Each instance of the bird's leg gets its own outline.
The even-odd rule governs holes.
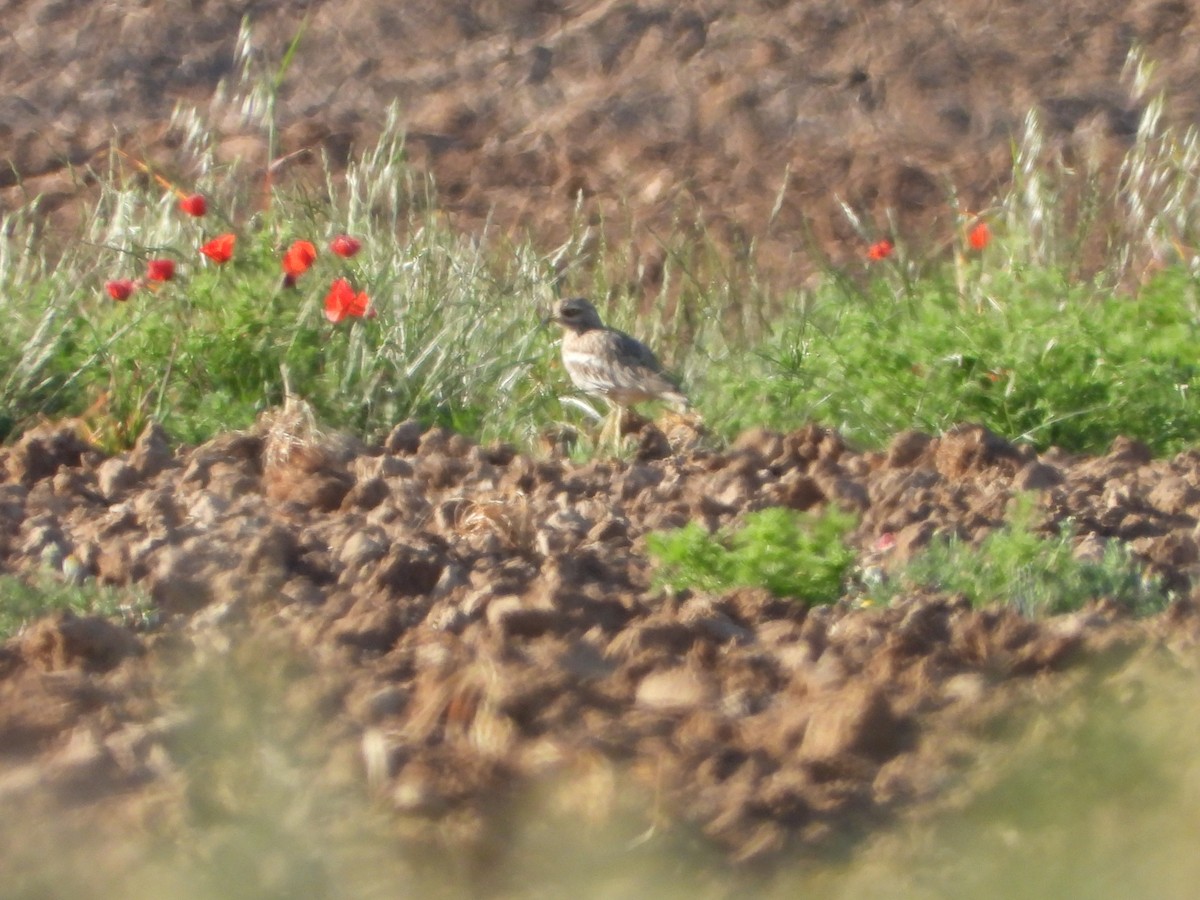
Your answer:
[[[593,446],[594,451],[599,451],[604,445],[610,425],[612,416],[612,406],[608,403],[608,408],[601,421],[601,426],[599,430],[595,435]]]
[[[614,453],[619,453],[622,439],[621,427],[624,416],[624,410],[622,406],[614,401],[608,400],[609,410],[596,442],[597,449],[604,446],[610,431],[612,432],[612,445]]]
[[[613,417],[614,447],[614,455],[619,455],[622,448],[623,440],[624,436],[622,430],[625,417],[625,410],[623,406],[619,404],[614,404]]]

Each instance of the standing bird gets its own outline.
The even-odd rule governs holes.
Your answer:
[[[604,397],[614,409],[618,441],[624,408],[637,403],[658,399],[666,401],[681,413],[688,409],[688,401],[677,385],[664,374],[661,364],[646,345],[624,332],[604,325],[594,305],[583,297],[561,300],[550,318],[563,327],[562,354],[563,364],[573,383],[585,393]]]

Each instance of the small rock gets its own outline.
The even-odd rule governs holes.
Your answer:
[[[224,516],[230,505],[228,501],[212,493],[205,492],[197,495],[195,501],[191,503],[187,511],[187,517],[191,522],[204,528],[208,528],[214,525]]]
[[[1021,455],[1016,446],[980,425],[965,424],[956,426],[939,439],[933,455],[935,467],[939,473],[948,479],[957,480],[995,468],[1015,473],[1022,463]]]
[[[773,504],[781,505],[797,511],[805,511],[826,500],[826,496],[817,483],[812,477],[796,469],[791,469],[781,479],[766,488],[766,493]]]
[[[396,456],[383,456],[378,458],[377,463],[376,475],[381,478],[411,478],[415,471],[410,463]]]
[[[558,615],[553,609],[527,607],[519,596],[505,596],[492,599],[488,602],[485,615],[489,626],[507,636],[534,637],[544,634],[557,623]]]
[[[884,463],[890,468],[908,468],[918,464],[934,440],[931,436],[922,432],[914,430],[908,430],[899,433],[892,440],[888,447]]]
[[[346,540],[337,554],[337,559],[349,569],[360,569],[370,563],[383,558],[387,554],[388,543],[383,533],[372,530],[355,532]]]
[[[26,659],[44,671],[55,671],[76,667],[95,672],[109,671],[127,657],[142,653],[142,647],[137,638],[126,629],[99,617],[80,617],[68,611],[38,621],[23,634],[21,640],[21,652]]]
[[[1167,475],[1160,480],[1149,493],[1148,500],[1155,508],[1172,515],[1184,514],[1200,502],[1200,490],[1180,476]]]
[[[695,672],[687,668],[680,667],[652,672],[641,680],[636,691],[636,704],[642,707],[664,711],[689,709],[710,701],[715,697],[715,690]]]
[[[673,451],[665,433],[655,425],[651,424],[643,427],[640,431],[637,449],[634,457],[641,462],[666,459],[672,455]]]
[[[836,692],[825,697],[814,710],[799,751],[801,758],[810,763],[836,767],[840,757],[847,754],[861,754],[877,760],[887,759],[900,750],[904,741],[904,723],[895,716],[885,696],[879,689],[869,686],[859,686]]]
[[[206,605],[213,599],[215,583],[218,575],[236,572],[237,559],[228,547],[211,541],[192,540],[183,546],[171,546],[164,548],[158,556],[153,570],[148,577],[150,593],[157,605],[170,612],[193,613]]]
[[[161,424],[156,421],[151,421],[138,438],[129,456],[129,465],[143,478],[150,478],[174,464],[174,458],[169,445],[167,435]]]
[[[890,555],[899,563],[907,562],[920,550],[929,544],[937,530],[933,521],[926,520],[909,523],[895,533],[894,543]]]
[[[1148,465],[1152,459],[1152,453],[1150,449],[1145,443],[1119,434],[1114,440],[1109,450],[1108,456],[1110,460],[1117,461],[1135,466]]]
[[[343,509],[357,509],[371,510],[378,506],[388,497],[390,490],[385,480],[380,477],[371,477],[357,482],[346,495],[342,504]]]
[[[7,458],[7,467],[11,478],[26,485],[51,477],[62,467],[77,467],[81,465],[83,455],[94,449],[70,427],[64,426],[47,425],[35,428],[25,434],[12,449]]]
[[[783,454],[784,446],[783,436],[779,433],[762,427],[753,427],[744,432],[736,438],[732,448],[735,451],[745,451],[757,456],[768,465]]]
[[[943,683],[942,688],[943,695],[949,700],[974,706],[984,699],[987,689],[987,681],[983,676],[977,673],[969,672],[950,677]]]
[[[394,543],[378,568],[375,577],[380,585],[389,589],[399,596],[418,596],[430,593],[437,584],[445,567],[444,554],[432,543]]]
[[[267,482],[266,496],[278,502],[290,502],[306,508],[327,512],[332,512],[339,509],[354,484],[353,476],[342,470],[327,468],[312,472],[287,469],[274,474]]]
[[[1065,481],[1062,473],[1057,467],[1041,462],[1034,461],[1027,464],[1019,470],[1013,480],[1013,489],[1020,491],[1041,491],[1060,485]]]

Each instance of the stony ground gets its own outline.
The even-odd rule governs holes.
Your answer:
[[[1189,602],[1144,623],[1104,606],[1041,624],[944,596],[904,596],[889,609],[804,608],[751,590],[712,597],[651,590],[644,534],[695,520],[721,526],[767,504],[806,509],[833,502],[862,514],[855,544],[862,566],[893,567],[940,530],[976,540],[1001,522],[1013,491],[1036,491],[1047,531],[1070,516],[1085,555],[1118,538],[1185,595],[1199,565],[1200,455],[1153,460],[1143,447],[1119,439],[1105,457],[1043,456],[967,425],[942,437],[900,434],[884,452],[861,452],[816,426],[785,435],[752,432],[722,451],[684,439],[677,453],[652,431],[631,460],[576,464],[550,454],[539,460],[404,423],[378,448],[348,440],[291,443],[268,421],[257,431],[178,448],[152,428],[130,454],[108,459],[65,425],[48,425],[1,452],[0,567],[7,574],[137,588],[154,611],[128,625],[71,616],[42,620],[0,648],[0,866],[36,897],[48,858],[93,896],[100,872],[151,871],[164,853],[184,853],[205,876],[234,871],[239,889],[217,881],[196,896],[336,896],[357,867],[324,865],[315,843],[356,842],[364,820],[411,845],[453,848],[462,867],[493,868],[535,783],[542,820],[614,824],[624,847],[697,841],[741,862],[774,859],[782,849],[833,849],[968,790],[971,768],[1027,708],[1082,680],[1131,682],[1147,653],[1192,671],[1198,626]],[[1172,121],[1191,122],[1199,111],[1197,4],[1191,0],[934,2],[466,3],[99,3],[16,0],[0,22],[0,213],[37,196],[50,234],[70,234],[108,161],[109,140],[186,185],[168,118],[177,101],[207,106],[219,81],[237,72],[234,34],[247,13],[264,58],[276,61],[303,21],[305,32],[279,98],[280,149],[297,178],[313,171],[318,150],[339,166],[378,135],[388,104],[398,101],[414,164],[434,175],[450,218],[461,227],[528,225],[548,242],[565,233],[576,205],[634,238],[631,272],[652,292],[673,221],[697,218],[731,249],[756,238],[766,268],[793,278],[810,239],[840,260],[861,251],[839,201],[934,246],[949,227],[946,184],[978,211],[1005,186],[1013,137],[1030,107],[1041,111],[1051,155],[1109,163],[1126,150],[1145,100],[1122,71],[1135,43],[1159,63],[1151,87],[1168,89]],[[220,159],[264,168],[266,146],[217,104]],[[298,821],[323,821],[320,842],[300,840]]]
[[[64,426],[45,426],[0,456],[4,567],[7,571],[141,588],[153,602],[154,620],[133,628],[72,614],[40,621],[0,649],[0,796],[8,810],[65,805],[76,815],[151,821],[182,839],[248,802],[236,783],[262,748],[244,736],[207,758],[195,746],[237,730],[225,720],[262,716],[318,796],[368,797],[392,813],[405,838],[482,853],[502,832],[509,805],[537,785],[596,822],[623,814],[648,831],[687,828],[740,861],[771,858],[786,848],[836,846],[923,806],[937,806],[1020,707],[1071,673],[1102,680],[1149,648],[1167,648],[1187,667],[1199,624],[1188,602],[1149,622],[1135,622],[1108,605],[1036,624],[1007,609],[978,611],[954,596],[903,596],[887,609],[806,608],[753,589],[714,596],[653,590],[644,534],[698,520],[716,528],[768,504],[804,510],[835,502],[862,515],[854,541],[861,563],[891,568],[941,530],[977,538],[1001,523],[1013,491],[1037,492],[1048,529],[1069,515],[1080,534],[1078,553],[1096,553],[1107,539],[1127,540],[1171,585],[1184,586],[1199,565],[1200,455],[1154,461],[1141,445],[1119,440],[1104,458],[1039,455],[969,425],[940,437],[903,433],[883,452],[858,452],[819,426],[784,434],[749,432],[728,449],[671,451],[657,431],[646,430],[634,459],[577,464],[551,455],[539,460],[405,422],[376,448],[313,434],[293,409],[267,418],[256,432],[223,436],[197,448],[173,448],[153,426],[128,454],[107,458]],[[206,703],[190,703],[206,665],[243,675],[204,687]],[[882,557],[876,548],[885,533],[897,539]],[[245,708],[260,693],[266,713]]]

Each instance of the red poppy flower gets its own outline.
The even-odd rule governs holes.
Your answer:
[[[890,256],[894,250],[894,246],[890,240],[886,239],[881,239],[869,247],[866,254],[869,260],[874,261],[880,261]]]
[[[122,302],[128,299],[135,292],[137,285],[132,279],[119,279],[106,282],[105,288],[110,297],[116,301]]]
[[[200,248],[200,252],[218,264],[223,264],[232,258],[237,236],[233,233],[227,233],[215,237]]]
[[[977,251],[981,251],[989,244],[991,237],[990,230],[986,222],[981,221],[973,227],[968,234],[968,241],[971,248]]]
[[[325,302],[325,317],[335,325],[347,317],[374,317],[376,311],[371,307],[369,298],[365,291],[356,293],[349,282],[345,279],[339,278],[333,282]]]
[[[173,279],[175,272],[175,264],[173,260],[167,259],[150,259],[147,264],[147,280],[160,282],[169,281]]]
[[[334,238],[330,244],[330,248],[333,253],[344,258],[350,258],[357,254],[361,248],[361,242],[345,233]]]
[[[207,205],[205,197],[200,194],[194,194],[182,197],[179,201],[179,208],[184,212],[194,217],[200,217],[204,216],[207,210]]]
[[[282,265],[290,283],[294,283],[296,279],[310,268],[317,256],[317,249],[310,241],[298,240],[291,245],[283,256]]]
[[[199,251],[219,266],[233,259],[233,247],[238,241],[238,235],[231,232],[227,234],[219,234],[202,247]]]

